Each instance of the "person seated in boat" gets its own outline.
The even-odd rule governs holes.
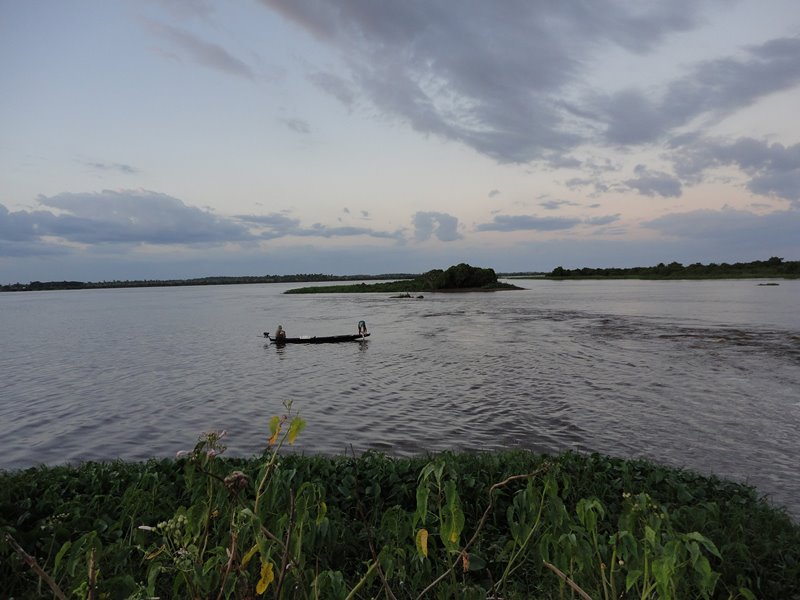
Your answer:
[[[366,324],[364,320],[362,320],[358,322],[358,331],[359,335],[363,336],[367,335],[367,328]]]
[[[279,325],[276,331],[274,336],[275,340],[280,341],[285,340],[286,336],[286,334],[282,327],[282,325]]]

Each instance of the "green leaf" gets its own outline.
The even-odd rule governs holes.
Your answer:
[[[55,558],[54,565],[54,573],[57,573],[60,564],[65,554],[70,548],[73,542],[69,541],[66,541],[62,546],[58,552]]]
[[[645,526],[645,541],[653,547],[655,547],[656,543],[656,533],[654,529],[649,526]]]
[[[738,590],[739,594],[746,600],[756,600],[756,596],[747,588],[741,587]]]
[[[441,536],[445,547],[452,551],[458,551],[460,536],[464,528],[465,520],[456,486],[454,481],[451,480],[446,483],[445,490],[445,494],[446,502],[442,516],[443,522],[441,525]]]
[[[288,436],[288,443],[292,445],[295,441],[297,436],[305,427],[306,423],[303,419],[297,416],[292,419],[290,424]]]
[[[429,489],[426,482],[423,481],[418,485],[416,493],[417,507],[413,520],[413,525],[415,526],[419,523],[425,524],[427,515],[428,507]]]
[[[638,570],[632,570],[627,573],[626,580],[626,592],[631,590],[635,586],[636,586],[638,581],[642,576],[642,571],[637,569]]]
[[[478,571],[486,568],[487,562],[484,558],[476,554],[472,553],[471,555],[470,553],[469,568],[470,571]]]
[[[694,540],[702,544],[705,549],[713,555],[721,559],[722,557],[719,551],[713,541],[708,538],[697,532],[691,532],[685,535],[687,539]]]

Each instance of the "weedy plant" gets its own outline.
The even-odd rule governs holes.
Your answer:
[[[45,584],[57,598],[160,598],[224,599],[287,598],[349,600],[357,598],[418,599],[463,599],[574,598],[608,600],[623,598],[756,598],[741,582],[719,584],[724,551],[701,532],[681,533],[668,507],[644,491],[600,498],[576,496],[576,484],[585,491],[593,489],[575,470],[577,458],[530,460],[530,455],[486,456],[441,455],[431,460],[396,461],[372,453],[339,461],[281,453],[302,431],[306,424],[287,401],[284,415],[271,418],[266,450],[258,460],[224,459],[226,432],[205,433],[176,463],[152,465],[138,470],[124,466],[98,467],[103,476],[93,479],[92,513],[105,514],[115,503],[120,513],[86,520],[77,502],[67,510],[79,515],[71,521],[66,513],[48,517],[44,524],[70,523],[81,530],[59,545],[56,541],[68,531],[37,542],[50,556],[40,561],[25,552],[9,533],[4,538],[38,576],[37,597]],[[686,508],[677,512],[686,523]],[[605,489],[610,477],[594,490]],[[139,563],[129,559],[138,550]]]
[[[150,526],[139,527],[155,534],[159,539],[147,551],[145,558],[150,563],[145,594],[153,596],[168,583],[168,592],[174,597],[209,598],[242,598],[265,594],[269,589],[275,598],[295,597],[299,590],[316,590],[317,597],[326,597],[328,587],[339,591],[339,577],[333,572],[314,573],[314,564],[308,561],[315,547],[325,542],[328,523],[321,484],[307,482],[293,486],[294,471],[281,469],[280,451],[284,444],[292,444],[305,426],[303,419],[292,411],[291,402],[286,402],[286,415],[271,418],[267,452],[254,479],[241,470],[229,470],[229,465],[216,458],[226,450],[221,441],[226,434],[213,432],[202,436],[193,450],[186,454],[185,478],[188,488],[194,490],[191,506],[179,508],[172,519]]]

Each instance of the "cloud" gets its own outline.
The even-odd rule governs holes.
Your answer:
[[[32,242],[38,240],[41,234],[39,232],[40,223],[46,222],[52,219],[53,215],[48,212],[37,211],[33,212],[26,211],[10,212],[4,205],[0,205],[0,242],[7,243]]]
[[[492,222],[480,224],[476,226],[476,231],[500,231],[505,232],[525,230],[546,231],[553,231],[569,229],[574,227],[582,221],[576,218],[554,217],[538,217],[527,215],[498,215],[494,217]]]
[[[201,66],[251,80],[254,79],[254,74],[249,65],[232,55],[226,50],[217,44],[203,40],[194,34],[182,29],[161,23],[148,20],[147,27],[152,33],[180,49],[195,63]]]
[[[38,202],[45,210],[11,212],[0,203],[0,256],[46,255],[70,252],[69,244],[108,249],[115,246],[168,245],[175,246],[210,247],[233,243],[241,245],[252,244],[259,241],[290,237],[334,238],[363,236],[381,240],[391,240],[401,245],[407,242],[404,230],[385,231],[361,227],[331,227],[318,223],[308,227],[286,211],[260,215],[236,215],[226,218],[188,205],[168,195],[144,190],[104,191],[95,193],[63,193],[52,196],[39,196]],[[454,231],[458,220],[445,214],[432,213],[439,224],[436,234],[443,241],[460,238]],[[368,218],[366,211],[361,211],[362,218]]]
[[[538,204],[547,210],[556,210],[563,206],[577,206],[578,204],[574,202],[565,200],[547,200]]]
[[[628,89],[588,99],[586,111],[605,128],[604,137],[606,142],[617,145],[634,145],[656,141],[674,129],[687,124],[700,115],[709,115],[715,119],[719,119],[768,95],[795,87],[800,83],[800,37],[771,40],[761,45],[746,48],[742,57],[727,57],[700,62],[685,75],[667,84],[662,95],[648,94],[636,89]]]
[[[58,238],[72,244],[161,244],[214,245],[233,241],[240,242],[252,241],[257,239],[239,224],[194,207],[187,206],[173,197],[143,190],[129,190],[117,191],[105,190],[98,193],[64,193],[53,196],[38,196],[38,204],[56,211],[46,210],[10,212],[0,204],[0,242],[46,242],[50,238]]]
[[[736,249],[739,254],[743,252],[752,252],[763,254],[765,248],[775,248],[778,252],[783,248],[797,248],[797,237],[800,230],[800,211],[778,211],[763,215],[757,214],[747,211],[727,209],[718,211],[710,210],[702,210],[671,214],[643,223],[643,225],[669,237],[703,242],[705,245],[722,249]]]
[[[103,171],[116,171],[125,174],[139,174],[139,170],[127,164],[113,163],[87,162],[86,165],[96,170]]]
[[[448,242],[457,240],[463,237],[458,231],[458,219],[448,214],[437,212],[418,212],[413,215],[414,239],[419,242],[426,241],[434,236],[441,241]]]
[[[738,168],[750,177],[746,187],[754,194],[779,197],[791,201],[797,206],[800,201],[800,143],[789,147],[779,143],[769,143],[751,138],[739,138],[732,142],[705,139],[691,140],[691,144],[686,146],[675,145],[674,159],[676,172],[687,180],[698,181],[707,170],[722,166],[733,166]]]
[[[330,73],[322,72],[316,72],[308,75],[308,79],[320,89],[335,98],[345,106],[351,108],[355,105],[357,92],[353,84],[343,78]]]
[[[639,164],[634,169],[635,178],[626,180],[624,183],[629,187],[635,189],[640,193],[647,196],[680,197],[682,193],[682,186],[680,180],[673,176],[663,172],[657,171],[652,171],[643,165]]]
[[[161,6],[161,8],[181,18],[192,17],[206,18],[213,12],[212,5],[212,0],[151,0],[155,3]]]
[[[588,218],[584,220],[584,224],[595,226],[601,226],[610,224],[614,222],[618,221],[621,215],[617,213],[618,214],[602,216]]]
[[[295,118],[287,118],[283,120],[284,124],[291,130],[297,133],[304,134],[309,134],[311,130],[310,131],[310,126],[307,121],[301,119]]]
[[[533,3],[518,0],[502,4],[471,3],[452,10],[446,5],[419,0],[386,4],[353,0],[326,4],[311,0],[262,0],[263,4],[286,17],[323,42],[337,49],[348,68],[347,77],[318,70],[311,76],[316,83],[351,108],[357,96],[366,99],[383,114],[401,120],[420,132],[459,142],[502,163],[522,163],[542,158],[555,167],[576,167],[580,162],[566,154],[586,140],[574,126],[582,107],[567,107],[564,100],[579,83],[598,46],[619,46],[640,54],[651,50],[672,33],[690,30],[699,22],[700,3],[684,0],[667,3],[634,4],[605,0],[586,3],[553,2]],[[601,116],[613,105],[609,102],[590,113]],[[604,115],[621,125],[623,115]],[[652,127],[643,117],[639,125]],[[648,104],[639,100],[642,109]]]
[[[286,212],[263,215],[236,215],[234,219],[258,230],[258,238],[268,240],[293,236],[298,237],[314,237],[325,238],[365,236],[380,239],[388,239],[402,243],[406,242],[402,231],[382,231],[369,228],[344,226],[338,227],[330,227],[318,223],[308,227],[303,227],[300,220],[289,216]],[[349,214],[349,210],[345,208],[345,212]]]

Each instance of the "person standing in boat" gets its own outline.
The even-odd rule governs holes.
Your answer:
[[[367,328],[366,324],[364,320],[360,320],[358,323],[358,333],[363,337],[367,335]]]
[[[282,327],[282,325],[279,325],[274,336],[276,341],[281,341],[285,340],[286,336],[285,332]]]

